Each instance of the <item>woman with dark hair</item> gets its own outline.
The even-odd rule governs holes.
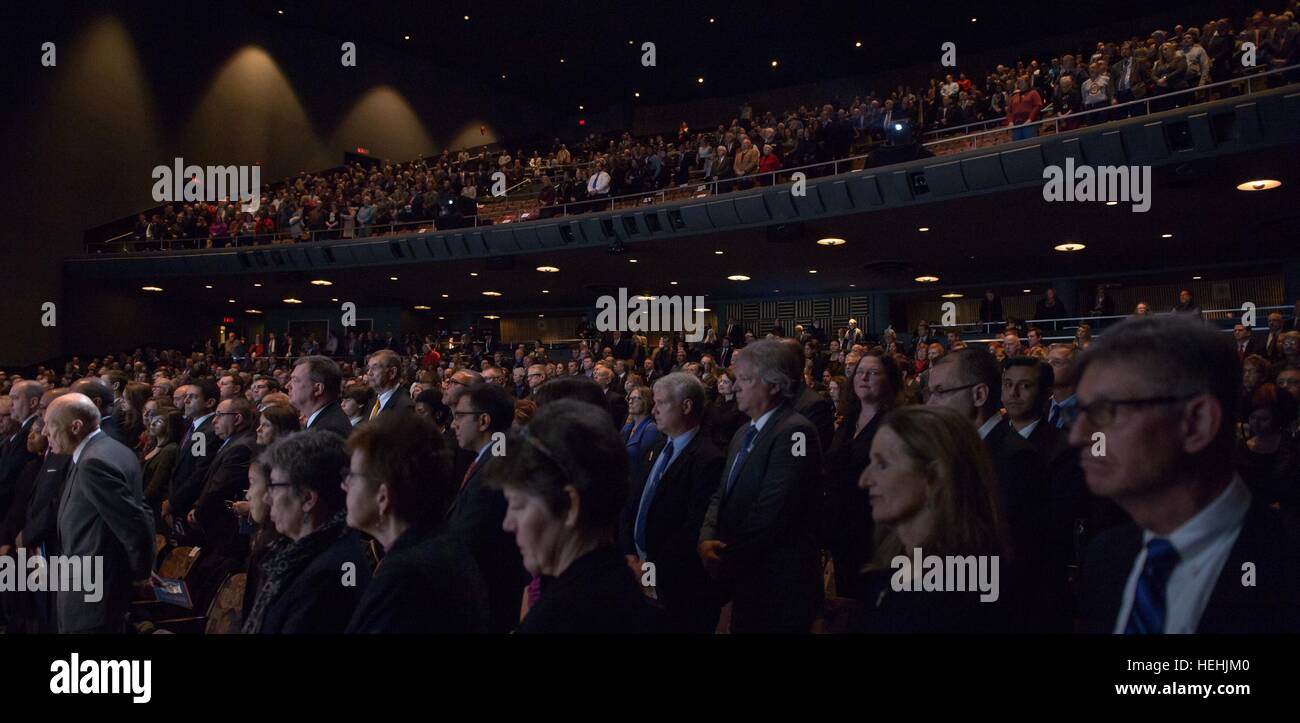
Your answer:
[[[508,505],[503,527],[514,535],[528,573],[551,578],[518,628],[519,633],[641,633],[655,630],[654,614],[616,542],[618,521],[628,493],[626,453],[617,433],[591,404],[560,399],[541,406],[532,424],[519,433],[512,432],[503,457],[493,457],[484,471],[489,485],[503,489]]]
[[[717,399],[706,409],[703,427],[720,449],[726,449],[735,433],[743,424],[747,423],[748,418],[738,407],[735,390],[735,372],[730,368],[721,370],[717,384]]]
[[[452,411],[443,401],[443,395],[441,390],[436,388],[430,388],[422,390],[415,399],[414,408],[416,415],[427,419],[433,426],[436,432],[441,436],[445,435],[451,421]]]
[[[145,499],[152,510],[159,510],[162,502],[169,494],[172,474],[179,454],[179,443],[184,437],[188,423],[182,414],[176,409],[169,408],[152,418],[146,433],[150,435],[152,442],[152,449],[145,454],[143,467],[144,493]]]
[[[871,558],[874,532],[868,495],[858,485],[858,480],[870,461],[871,444],[884,416],[899,404],[902,376],[894,358],[884,354],[868,353],[860,359],[841,388],[839,405],[844,421],[835,432],[826,457],[826,490],[823,517],[825,546],[833,557],[837,596],[861,599],[864,591],[860,569]]]
[[[260,417],[256,430],[256,442],[263,447],[268,447],[278,439],[300,430],[301,424],[297,410],[289,404],[269,404],[260,412]]]
[[[142,455],[147,444],[144,416],[145,405],[152,395],[152,385],[142,382],[131,381],[125,383],[119,403],[113,413],[113,417],[124,440],[128,440],[136,445],[135,450],[138,455]]]
[[[284,544],[285,538],[279,534],[269,520],[270,456],[264,452],[252,460],[249,467],[249,486],[245,496],[247,500],[234,503],[232,510],[240,520],[241,533],[248,532],[250,540],[250,550],[246,568],[245,588],[241,610],[241,620],[247,620],[262,585],[262,562]]]
[[[288,539],[262,563],[262,581],[248,618],[244,621],[243,632],[253,634],[302,633],[343,633],[371,576],[370,562],[360,536],[346,527],[346,499],[341,485],[349,460],[342,437],[329,432],[308,430],[279,439],[266,453],[271,467],[268,487],[269,517],[276,531]],[[355,584],[340,584],[343,578]]]
[[[484,632],[487,626],[488,601],[485,585],[473,557],[456,537],[436,536],[437,527],[444,516],[452,486],[441,458],[444,452],[440,437],[426,419],[382,415],[362,426],[349,438],[350,469],[344,481],[348,526],[372,536],[384,549],[384,555],[344,632],[349,633],[449,633]]]
[[[1247,401],[1246,414],[1248,437],[1238,443],[1237,470],[1254,495],[1262,498],[1266,504],[1277,505],[1294,512],[1300,499],[1300,453],[1294,440],[1286,432],[1297,417],[1297,404],[1293,395],[1278,389],[1272,382],[1258,385]]]
[[[887,529],[866,572],[861,628],[868,632],[909,633],[939,633],[1010,632],[1012,621],[1007,602],[1014,599],[1009,582],[1014,576],[1006,569],[1007,534],[992,461],[974,426],[953,409],[932,405],[903,407],[888,414],[880,424],[872,444],[870,462],[859,483],[869,492],[872,520]],[[922,585],[924,570],[912,566],[910,561],[931,556],[944,558],[976,556],[977,564],[960,568],[978,576],[978,580],[963,579],[965,592],[939,592]]]

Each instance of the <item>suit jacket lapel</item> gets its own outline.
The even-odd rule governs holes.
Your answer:
[[[791,408],[789,403],[782,403],[767,421],[763,427],[754,438],[750,453],[741,463],[739,469],[735,470],[736,481],[729,490],[724,491],[724,502],[732,495],[740,483],[740,477],[744,472],[746,466],[750,463],[754,456],[772,435],[776,427],[788,413]],[[729,462],[734,461],[736,455],[740,453],[741,448],[737,445],[733,455],[729,456]],[[726,474],[730,475],[732,465],[728,464]],[[743,445],[744,435],[736,434]],[[722,481],[725,487],[727,477]]]

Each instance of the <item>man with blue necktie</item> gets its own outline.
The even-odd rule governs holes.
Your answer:
[[[1240,383],[1240,366],[1229,340],[1194,319],[1152,316],[1131,318],[1110,330],[1083,355],[1078,365],[1077,416],[1070,430],[1070,443],[1081,449],[1081,461],[1091,492],[1114,500],[1134,522],[1099,534],[1086,553],[1080,579],[1082,627],[1087,632],[1135,634],[1200,633],[1275,633],[1300,631],[1300,533],[1295,522],[1256,498],[1234,470],[1235,411]]]
[[[730,632],[808,632],[819,613],[823,593],[819,551],[815,538],[822,460],[816,427],[793,408],[792,400],[801,378],[802,360],[778,340],[761,340],[748,345],[737,353],[735,386],[738,408],[752,419],[731,440],[721,482],[712,499],[700,533],[698,551],[705,568],[732,603]]]
[[[649,471],[633,482],[620,525],[620,543],[639,580],[645,576],[644,563],[655,565],[655,597],[664,610],[661,622],[666,632],[710,634],[716,630],[720,606],[716,590],[708,577],[696,552],[700,529],[712,498],[720,483],[725,455],[706,434],[699,434],[705,407],[705,387],[699,379],[689,373],[675,372],[655,382],[653,415],[657,428],[667,439],[652,448],[638,468]]]

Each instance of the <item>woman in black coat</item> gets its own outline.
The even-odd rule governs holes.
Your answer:
[[[350,470],[345,480],[348,525],[372,536],[384,549],[384,554],[345,632],[351,633],[465,633],[486,631],[489,608],[485,584],[471,553],[456,538],[435,536],[436,521],[442,519],[451,485],[439,460],[443,450],[442,438],[424,418],[413,415],[382,415],[357,429],[347,442],[351,455]]]
[[[605,415],[597,414],[591,404],[563,398],[543,405],[531,423],[506,441],[506,455],[492,458],[485,470],[488,485],[503,489],[508,505],[503,528],[514,535],[528,573],[544,577],[541,595],[518,627],[517,633],[647,633],[656,630],[655,613],[648,603],[637,573],[630,569],[617,543],[617,526],[627,495],[627,458],[624,446]]]

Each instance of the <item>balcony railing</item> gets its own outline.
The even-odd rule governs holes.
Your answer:
[[[508,198],[489,204],[480,204],[476,215],[439,220],[435,219],[357,226],[348,237],[342,229],[304,231],[305,239],[293,239],[284,231],[268,234],[165,240],[128,240],[132,233],[123,234],[107,241],[86,243],[87,253],[183,250],[243,247],[273,244],[349,240],[397,234],[410,234],[557,218],[588,213],[640,207],[789,183],[793,173],[800,172],[810,179],[866,169],[872,154],[859,155],[763,173],[753,173],[731,178],[690,182],[673,187],[612,197],[599,197],[562,204],[514,207]],[[1244,94],[1250,94],[1275,75],[1300,72],[1300,64],[1258,72],[1251,75],[1063,116],[1058,115],[1037,121],[929,141],[922,144],[926,148],[949,147],[961,152],[1012,142],[1016,137],[1031,138],[1050,125],[1054,133],[1081,127],[1084,120],[1101,122],[1120,117],[1133,117],[1159,111],[1208,101],[1212,89],[1245,86]],[[498,204],[511,209],[493,214],[490,210]],[[986,125],[993,121],[981,121],[971,125]]]

